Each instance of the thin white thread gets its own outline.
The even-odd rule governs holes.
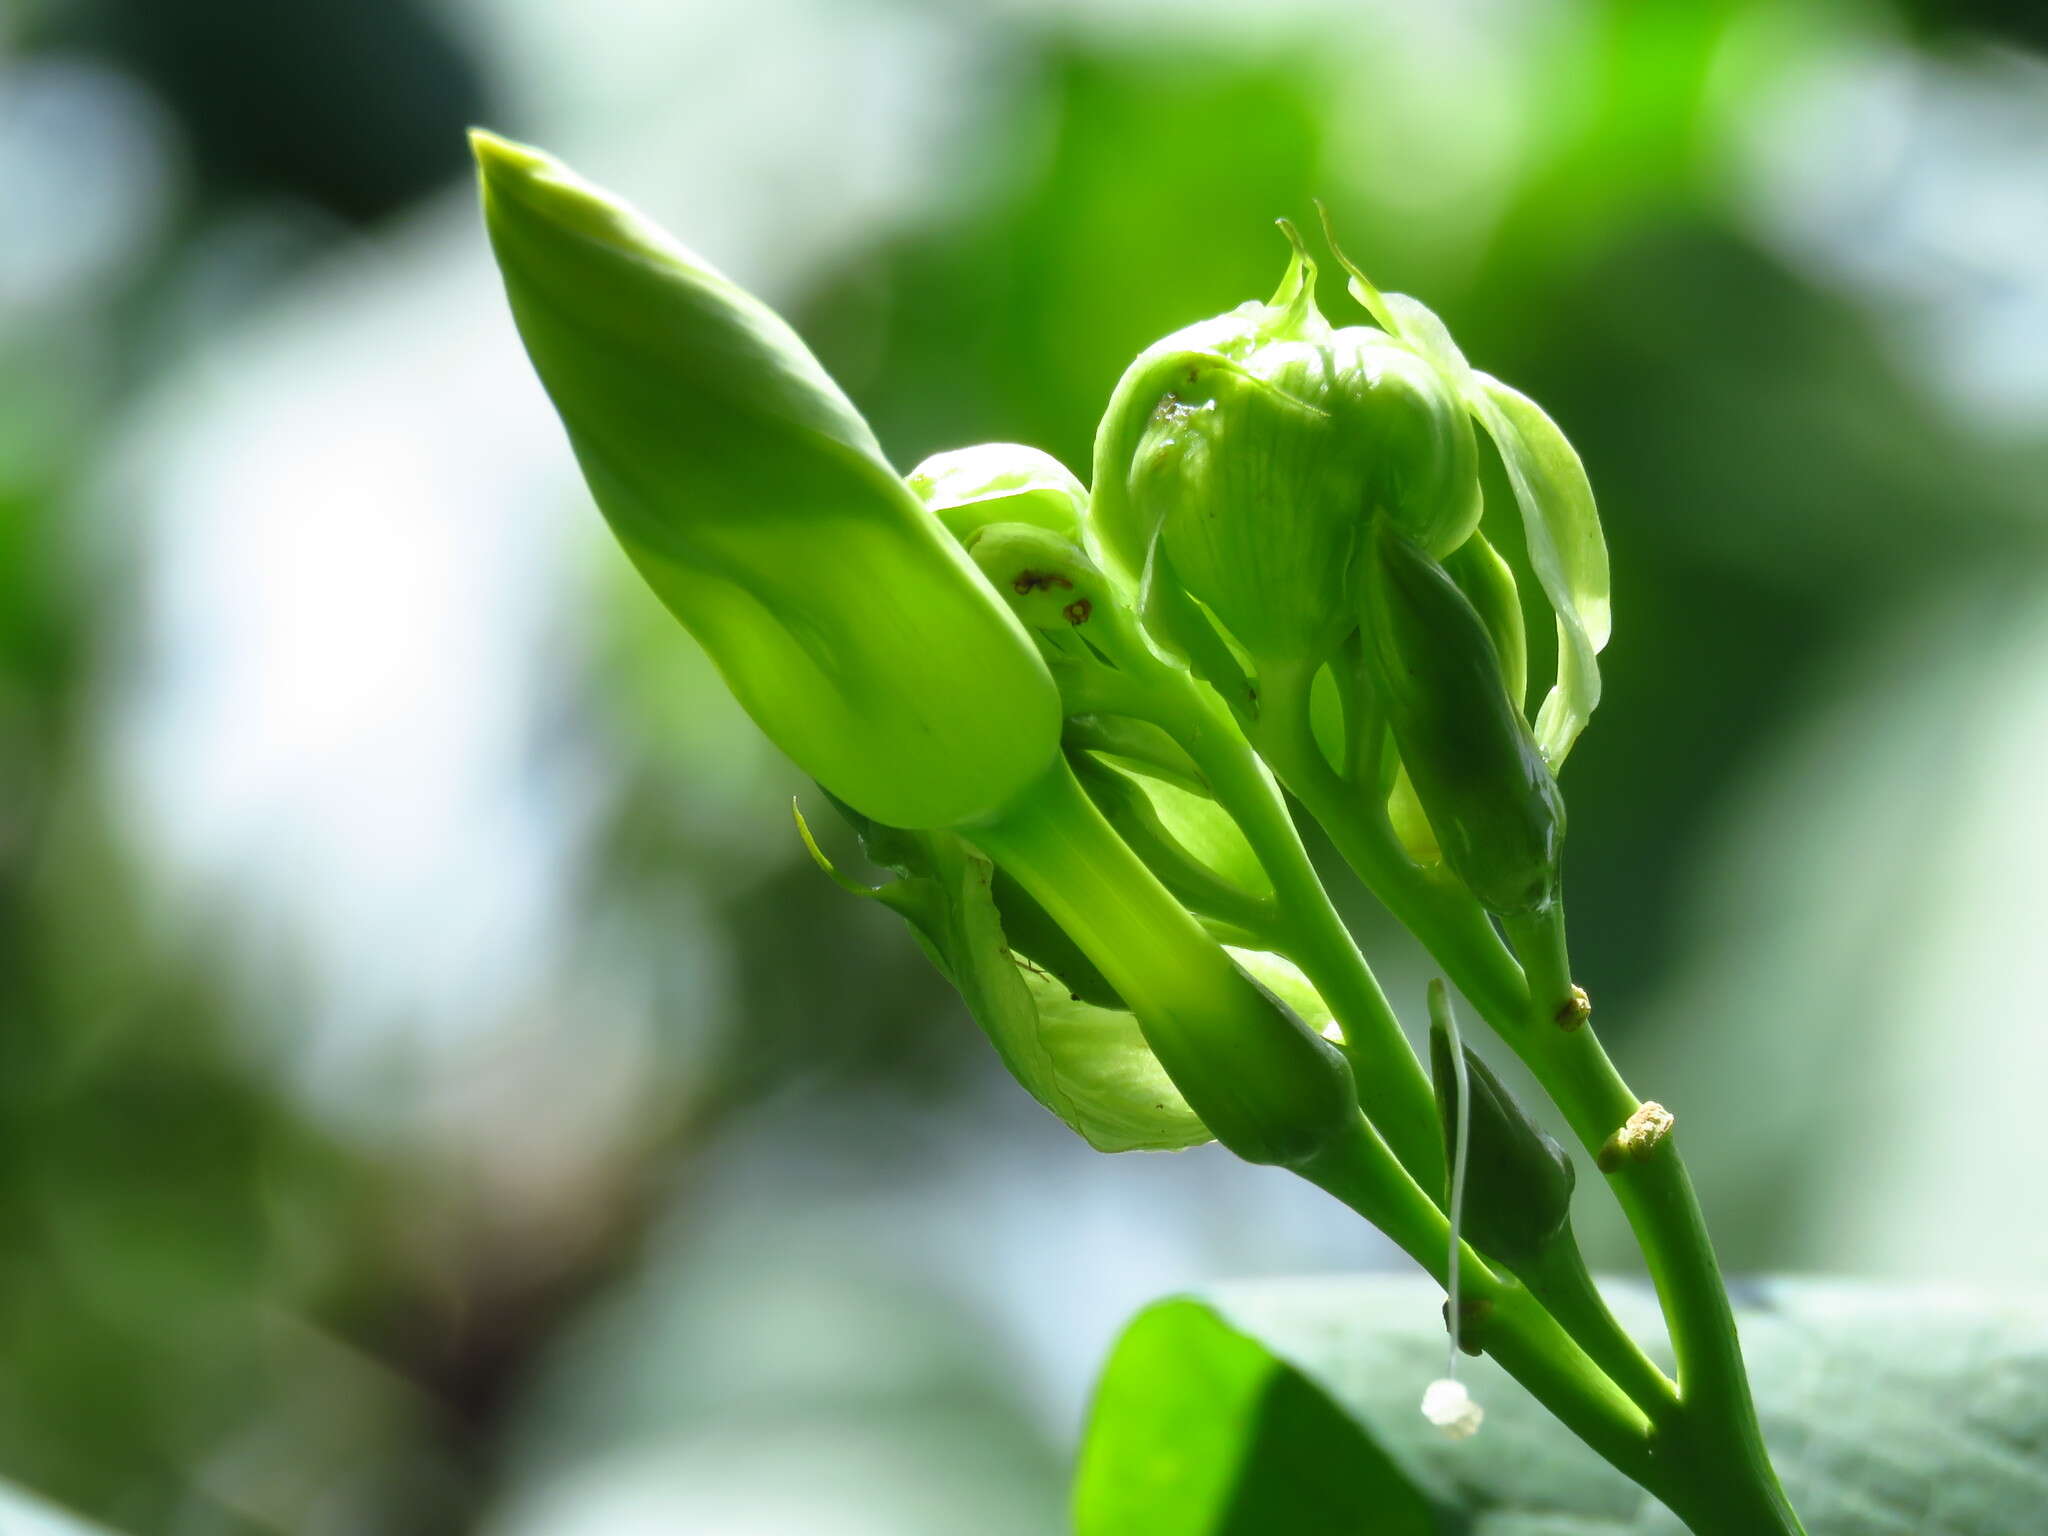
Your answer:
[[[1462,1221],[1470,1131],[1470,1098],[1469,1075],[1455,1015],[1447,996],[1439,991],[1452,1059],[1457,1120],[1450,1183],[1447,1288],[1449,1315],[1449,1345],[1446,1379],[1455,1380],[1461,1351],[1460,1258]]]
[[[1430,983],[1429,998],[1433,1022],[1442,1022],[1453,1065],[1455,1127],[1450,1171],[1449,1232],[1446,1276],[1448,1353],[1446,1375],[1426,1386],[1420,1409],[1427,1420],[1452,1439],[1465,1439],[1477,1432],[1485,1414],[1457,1379],[1462,1317],[1460,1275],[1460,1252],[1464,1197],[1469,1150],[1470,1098],[1469,1072],[1445,985],[1439,978]]]

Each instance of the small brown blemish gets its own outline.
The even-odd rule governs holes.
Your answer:
[[[1065,618],[1073,625],[1078,626],[1086,623],[1092,615],[1092,603],[1087,597],[1080,597],[1062,609]]]
[[[1071,589],[1073,584],[1071,580],[1054,572],[1039,572],[1024,569],[1017,574],[1012,583],[1014,591],[1021,595],[1027,595],[1032,592],[1054,588]]]

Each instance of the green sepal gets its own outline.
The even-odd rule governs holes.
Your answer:
[[[1042,1105],[1099,1151],[1176,1150],[1212,1140],[1147,1045],[1137,1021],[1110,985],[1029,894],[956,834],[915,832],[881,826],[834,800],[857,834],[868,858],[901,876],[889,885],[866,891],[843,878],[804,836],[822,868],[846,888],[884,902],[906,919],[923,951],[956,990],[1010,1072]]]
[[[1488,374],[1472,369],[1440,319],[1422,303],[1402,293],[1379,294],[1353,267],[1353,292],[1372,305],[1391,330],[1438,368],[1494,443],[1521,513],[1530,563],[1557,619],[1558,677],[1538,713],[1534,736],[1553,771],[1560,766],[1599,702],[1601,685],[1597,657],[1611,636],[1611,610],[1608,555],[1590,484],[1579,456],[1552,420],[1526,396]]]
[[[1058,748],[1060,710],[1056,689],[1037,649],[945,531],[889,467],[864,419],[780,317],[633,211],[542,153],[480,133],[474,137],[489,235],[525,347],[563,422],[594,497],[635,566],[710,655],[743,707],[796,763],[847,801],[887,824],[932,829],[993,815],[1042,774]]]
[[[1508,693],[1492,637],[1470,601],[1439,565],[1387,523],[1379,522],[1370,540],[1364,619],[1364,655],[1388,718],[1404,768],[1446,864],[1488,910],[1505,917],[1543,910],[1556,895],[1564,827],[1564,803],[1519,708]]]
[[[1210,790],[1198,766],[1185,750],[1166,730],[1151,722],[1113,714],[1088,714],[1069,717],[1062,736],[1069,755],[1080,750],[1103,756],[1117,765],[1133,768],[1194,795],[1210,797]]]
[[[1608,554],[1589,481],[1579,456],[1548,416],[1525,396],[1486,374],[1475,373],[1471,407],[1494,441],[1523,512],[1531,564],[1556,614],[1559,662],[1557,680],[1537,714],[1535,736],[1552,768],[1560,766],[1600,700],[1601,686],[1597,657],[1611,636]]]
[[[1469,1047],[1463,1047],[1471,1112],[1463,1206],[1464,1238],[1481,1253],[1519,1273],[1534,1268],[1550,1246],[1566,1234],[1576,1169],[1565,1149],[1535,1123],[1509,1089]],[[1431,1069],[1445,1140],[1447,1168],[1455,1154],[1457,1137],[1455,1066],[1449,1028],[1437,1005],[1438,994],[1433,988],[1430,1040]]]
[[[1005,941],[1014,953],[1031,957],[1034,964],[1057,980],[1074,1000],[1100,1008],[1128,1012],[1124,1001],[1097,967],[1020,883],[1001,869],[995,867],[989,887]]]
[[[1272,886],[1262,864],[1234,820],[1213,799],[1189,792],[1167,781],[1128,773],[1083,753],[1069,758],[1084,789],[1118,834],[1189,911],[1252,937],[1271,920]]]

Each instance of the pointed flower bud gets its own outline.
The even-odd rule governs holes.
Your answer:
[[[790,758],[859,810],[893,826],[952,827],[996,812],[1043,774],[1058,749],[1059,697],[1034,645],[943,528],[889,467],[865,421],[780,317],[630,209],[541,153],[482,133],[474,138],[491,241],[526,349],[564,423],[595,499],[641,574],[704,646],[743,706]]]
[[[1161,551],[1179,582],[1256,663],[1319,660],[1356,624],[1355,559],[1368,519],[1381,515],[1434,555],[1447,555],[1474,530],[1480,507],[1474,435],[1464,405],[1433,365],[1394,336],[1367,326],[1332,329],[1314,304],[1315,266],[1296,239],[1296,252],[1271,303],[1249,305],[1173,334],[1146,350],[1124,375],[1097,436],[1092,526],[1111,566],[1135,581]]]
[[[1523,915],[1546,908],[1556,893],[1564,825],[1563,801],[1518,706],[1509,698],[1494,641],[1471,602],[1438,564],[1390,524],[1376,522],[1369,547],[1364,597],[1364,654],[1414,793],[1446,864],[1486,908],[1501,916]]]
[[[1561,1145],[1538,1126],[1507,1087],[1470,1048],[1463,1048],[1467,1078],[1470,1122],[1463,1206],[1464,1236],[1478,1251],[1520,1273],[1532,1267],[1566,1227],[1575,1180],[1575,1167]],[[1433,991],[1430,1045],[1432,1071],[1448,1156],[1455,1150],[1457,1138],[1454,1043],[1437,993]]]

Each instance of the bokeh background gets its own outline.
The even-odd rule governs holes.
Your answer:
[[[793,317],[905,465],[943,445],[1021,438],[1079,464],[1121,364],[1155,335],[1271,290],[1285,251],[1271,221],[1324,197],[1374,276],[1439,308],[1476,361],[1544,401],[1589,462],[1614,550],[1618,620],[1605,705],[1567,773],[1576,941],[1610,1043],[1639,1090],[1675,1105],[1732,1264],[2027,1286],[2048,1262],[2044,883],[2048,830],[2048,16],[2037,5],[1840,0],[1482,0],[923,4],[908,0],[15,0],[0,21],[0,1474],[28,1492],[0,1525],[27,1534],[58,1505],[130,1536],[476,1532],[494,1536],[1000,1536],[1054,1530],[1091,1374],[1121,1320],[1151,1297],[1220,1276],[1391,1265],[1388,1248],[1319,1195],[1216,1154],[1099,1158],[1025,1099],[888,913],[844,898],[802,858],[787,807],[807,786],[765,746],[606,541],[512,330],[478,224],[461,131],[474,121],[545,144],[631,197]],[[1346,887],[1390,990],[1416,1013],[1421,964]]]

